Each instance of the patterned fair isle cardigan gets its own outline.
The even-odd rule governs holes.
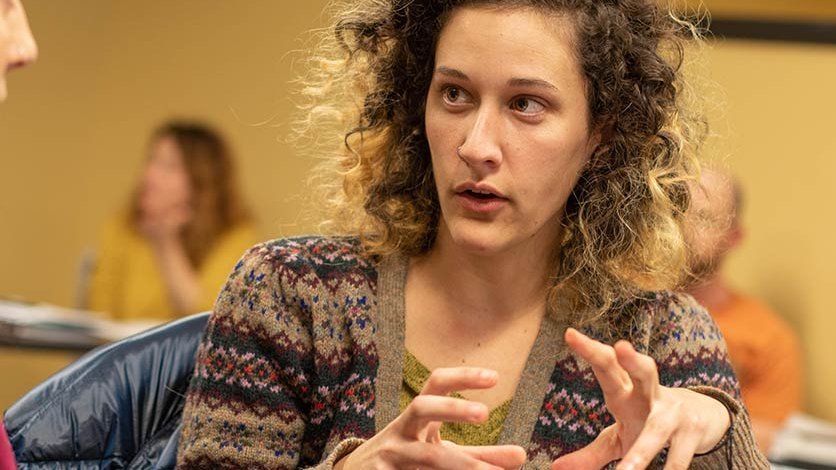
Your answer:
[[[250,249],[236,266],[221,293],[201,344],[185,407],[177,468],[331,468],[334,463],[398,416],[404,352],[404,289],[407,260],[393,257],[376,263],[360,256],[357,239],[307,237],[269,241]],[[619,313],[632,316],[634,326],[626,337],[657,361],[662,385],[691,388],[723,401],[733,417],[733,433],[717,450],[695,459],[692,469],[756,469],[769,467],[754,445],[747,415],[739,402],[738,384],[727,358],[723,339],[708,314],[689,297],[662,292],[631,303]],[[549,315],[543,322],[513,398],[498,443],[519,445],[528,451],[527,469],[548,468],[552,459],[590,443],[601,430],[613,422],[589,365],[570,352],[561,338],[565,327],[555,315]]]

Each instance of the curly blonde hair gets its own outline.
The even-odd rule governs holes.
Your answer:
[[[364,0],[333,4],[335,27],[322,38],[303,81],[304,117],[299,120],[298,135],[310,137],[315,151],[334,154],[336,138],[340,140],[339,158],[327,158],[314,175],[315,186],[324,189],[330,210],[326,231],[357,234],[370,255],[421,255],[433,246],[440,213],[427,139],[424,133],[424,104],[433,72],[436,40],[454,8],[465,6],[500,8],[529,8],[570,18],[574,24],[576,53],[586,81],[591,127],[602,134],[602,141],[583,170],[564,208],[562,237],[555,249],[554,278],[547,300],[557,310],[582,316],[581,321],[599,319],[605,312],[644,293],[675,287],[684,271],[685,252],[680,220],[689,203],[687,184],[698,169],[696,153],[705,129],[704,121],[685,102],[693,98],[681,74],[686,40],[699,37],[694,27],[659,8],[654,0]]]

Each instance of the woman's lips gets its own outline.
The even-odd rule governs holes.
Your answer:
[[[462,208],[469,212],[480,214],[490,214],[499,210],[506,205],[509,201],[505,198],[492,193],[488,193],[467,189],[467,190],[456,192],[455,198]]]

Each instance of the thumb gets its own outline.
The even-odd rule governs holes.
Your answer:
[[[598,469],[602,468],[611,462],[621,457],[621,448],[615,425],[611,425],[603,430],[596,439],[586,446],[576,451],[560,457],[553,462],[551,468],[553,470],[594,469]]]
[[[442,445],[458,449],[478,460],[504,469],[518,469],[526,462],[526,451],[521,447],[514,445],[472,446],[463,446],[447,441],[442,441]]]

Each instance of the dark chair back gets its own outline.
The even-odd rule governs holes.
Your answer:
[[[5,423],[20,469],[60,469],[173,468],[185,395],[194,366],[195,354],[208,318],[209,313],[202,313],[169,323],[123,340],[95,349],[45,381],[14,404],[5,414]]]

